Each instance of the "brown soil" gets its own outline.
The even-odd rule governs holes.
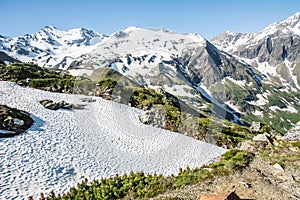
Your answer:
[[[279,158],[284,158],[284,156],[288,156],[291,160],[285,159],[284,164],[285,168],[281,170],[273,166],[276,164],[269,159],[257,154],[256,155],[248,167],[242,171],[236,172],[228,176],[221,177],[217,177],[195,185],[189,186],[176,190],[167,192],[152,199],[197,199],[200,195],[205,194],[216,193],[228,190],[234,191],[242,199],[272,200],[277,200],[300,199],[300,150],[296,148],[288,147],[278,153]],[[273,147],[270,148],[273,150],[264,151],[271,154],[271,158],[276,157]],[[297,157],[290,158],[292,154]]]

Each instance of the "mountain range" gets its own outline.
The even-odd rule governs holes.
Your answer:
[[[83,75],[89,78],[97,79],[100,70],[104,68],[113,69],[142,87],[168,91],[193,108],[205,112],[211,112],[221,118],[225,118],[236,123],[247,126],[256,121],[272,125],[278,132],[287,133],[300,119],[300,29],[300,12],[281,22],[272,24],[258,33],[242,33],[226,32],[218,35],[209,41],[197,34],[181,34],[165,29],[151,29],[135,27],[129,27],[110,35],[106,35],[82,28],[64,31],[48,25],[36,33],[17,37],[0,36],[0,42],[1,60],[5,63],[18,61],[35,63],[42,67],[66,70],[73,75]],[[123,84],[120,80],[117,84]]]

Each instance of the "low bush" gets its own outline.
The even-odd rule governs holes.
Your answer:
[[[160,175],[153,174],[153,175],[141,172],[126,174],[121,176],[117,175],[112,178],[104,178],[99,181],[94,179],[89,185],[87,180],[82,181],[82,183],[78,183],[76,187],[71,188],[66,194],[56,194],[53,192],[46,198],[50,200],[57,200],[64,199],[66,200],[73,199],[132,199],[149,198],[165,192],[168,190],[173,190],[189,185],[198,183],[216,176],[226,175],[235,171],[244,169],[250,162],[253,156],[252,154],[245,152],[231,149],[221,157],[220,161],[198,168],[192,170],[188,168],[182,171],[176,176],[172,175],[167,177]]]

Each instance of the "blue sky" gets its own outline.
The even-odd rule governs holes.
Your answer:
[[[229,30],[240,32],[256,32],[260,30],[271,23],[284,20],[295,13],[300,11],[300,0],[210,0],[206,1],[198,0],[184,0],[186,1],[170,0],[130,0],[132,1],[113,0],[105,1],[97,0],[1,0],[0,7],[0,35],[17,36],[35,32],[47,25],[51,25],[61,29],[68,29],[82,27],[94,30],[102,33],[109,34],[132,25],[143,27],[158,27],[167,28],[182,33],[195,32],[209,39],[219,33]]]

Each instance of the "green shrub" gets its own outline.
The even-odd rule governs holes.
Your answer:
[[[296,141],[298,142],[293,142],[291,143],[293,147],[296,147],[300,149],[300,141]]]
[[[98,82],[99,86],[107,87],[110,88],[114,88],[117,83],[117,81],[113,79],[109,78],[105,78],[107,79],[104,79]]]
[[[72,80],[57,78],[44,78],[42,79],[34,79],[30,81],[29,86],[35,88],[41,88],[48,87],[59,86],[61,87],[67,85],[71,87],[73,87],[73,82]]]
[[[236,170],[240,170],[247,166],[251,160],[252,154],[237,150],[231,149],[221,157],[221,160],[215,163],[192,170],[188,168],[182,171],[176,176],[172,175],[167,177],[161,175],[151,174],[147,175],[141,172],[126,174],[121,176],[117,175],[115,177],[106,179],[104,178],[99,181],[95,180],[89,185],[85,180],[75,188],[71,188],[68,193],[61,195],[52,193],[46,198],[50,200],[63,199],[128,199],[151,198],[168,190],[172,190],[203,181],[213,177],[214,176],[226,175]]]

